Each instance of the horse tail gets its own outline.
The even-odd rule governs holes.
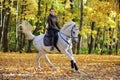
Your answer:
[[[19,25],[22,27],[22,31],[25,35],[26,39],[31,40],[33,40],[35,36],[35,35],[32,34],[32,27],[30,23],[28,21],[24,20],[25,21],[21,21],[23,22]]]

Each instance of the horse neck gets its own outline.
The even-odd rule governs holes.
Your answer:
[[[71,36],[71,30],[69,29],[62,30],[64,29],[60,30],[60,32],[67,36]]]

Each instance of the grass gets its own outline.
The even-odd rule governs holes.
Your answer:
[[[76,61],[78,65],[80,70],[86,73],[90,76],[89,77],[81,74],[77,74],[77,73],[71,71],[70,66],[70,61],[67,56],[66,56],[63,54],[48,54],[48,56],[53,64],[60,69],[58,70],[60,71],[55,71],[49,67],[49,66],[45,61],[43,57],[41,57],[40,64],[41,62],[41,66],[44,68],[41,72],[38,68],[37,70],[36,61],[36,53],[29,54],[23,53],[22,54],[16,53],[2,53],[1,51],[0,56],[0,80],[2,79],[3,80],[41,80],[42,79],[47,80],[75,80],[73,79],[80,80],[87,80],[91,79],[98,80],[119,80],[120,78],[120,55],[116,56],[117,55],[94,55],[96,54],[88,55],[74,55]]]

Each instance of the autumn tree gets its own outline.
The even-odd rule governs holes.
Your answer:
[[[2,46],[3,44],[3,50],[4,52],[8,52],[8,32],[9,34],[8,29],[10,23],[11,13],[11,9],[10,9],[12,1],[10,0],[7,1],[3,1],[3,6],[4,4],[3,8],[4,6],[4,10],[2,10],[2,16],[3,16],[2,20],[3,22],[4,20],[4,24],[2,21],[2,27],[0,28],[4,30],[2,31],[1,29],[1,32],[3,32],[3,35],[0,36],[3,36],[2,44],[3,42]]]
[[[82,31],[83,23],[83,19],[84,13],[83,12],[84,8],[84,4],[83,0],[81,0],[81,6],[80,11],[81,15],[79,16],[81,17],[80,20],[80,26],[79,30]],[[77,47],[77,54],[81,53],[80,52],[81,46],[82,37],[79,33],[78,38],[79,36],[79,41]]]
[[[23,1],[19,0],[18,0],[19,6],[19,10],[18,15],[19,13],[18,19],[20,23],[22,20],[27,20],[32,22],[35,23],[35,22],[37,19],[36,20],[37,7],[37,3],[35,1],[31,0],[27,1],[28,0],[21,0]],[[21,52],[26,43],[25,44],[26,40],[25,42],[25,37],[23,33],[21,32],[19,32],[18,37],[18,43],[19,41],[18,45],[21,47],[19,47],[19,51]],[[30,46],[31,48],[31,41],[28,41],[28,47],[27,52],[30,52],[31,50]],[[20,27],[18,31],[21,31],[21,29]]]
[[[118,54],[120,50],[120,5],[119,0],[1,0],[0,3],[1,14],[0,19],[1,17],[0,26],[0,50],[7,51],[21,51],[19,52],[25,51],[30,52],[35,48],[32,48],[32,41],[30,41],[26,40],[24,35],[21,31],[21,27],[19,25],[22,20],[26,20],[29,21],[32,26],[34,35],[38,35],[44,33],[45,33],[47,26],[46,21],[49,14],[49,10],[52,6],[54,8],[59,21],[59,23],[61,27],[67,22],[73,20],[77,23],[76,24],[80,25],[79,30],[80,30],[79,35],[79,44],[78,42],[77,47],[76,49],[76,45],[72,47],[75,54],[77,51],[77,54],[82,53],[95,53],[102,54],[107,53],[112,54],[116,52],[116,54]]]

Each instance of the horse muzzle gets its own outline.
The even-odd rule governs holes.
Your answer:
[[[78,37],[75,37],[71,40],[76,43],[78,42]]]

